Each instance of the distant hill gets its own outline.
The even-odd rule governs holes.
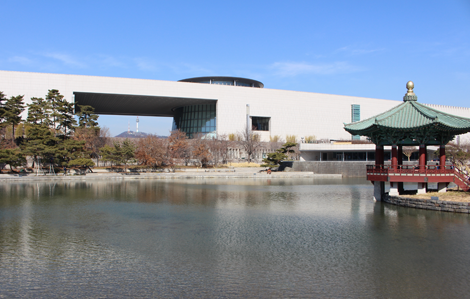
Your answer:
[[[131,131],[125,131],[119,134],[114,137],[125,138],[144,138],[148,136],[149,135],[153,135],[143,132],[138,132],[138,133]],[[167,136],[158,136],[156,137],[163,138],[167,138]]]

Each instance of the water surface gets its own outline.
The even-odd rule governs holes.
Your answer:
[[[0,184],[0,297],[56,298],[61,297],[107,297],[112,298],[135,297],[189,297],[334,298],[463,298],[469,294],[470,260],[470,224],[468,215],[402,208],[372,201],[373,189],[370,183],[360,179],[341,180],[333,179],[271,179],[194,179],[177,181],[114,181]]]

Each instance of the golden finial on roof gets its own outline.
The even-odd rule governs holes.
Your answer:
[[[407,94],[414,94],[413,90],[414,86],[414,83],[412,81],[408,81],[406,85],[406,86],[408,90]]]
[[[417,97],[414,92],[413,90],[414,86],[414,83],[412,81],[408,81],[406,85],[406,86],[408,90],[403,99],[405,102],[408,101],[417,101]]]

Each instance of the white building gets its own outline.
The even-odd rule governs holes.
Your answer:
[[[44,97],[50,89],[57,89],[70,101],[83,105],[90,105],[95,107],[96,114],[174,117],[175,126],[190,135],[199,132],[207,134],[229,134],[243,131],[248,123],[254,131],[260,134],[263,141],[269,141],[269,137],[277,135],[283,139],[288,135],[295,135],[298,141],[309,136],[314,136],[318,139],[328,139],[347,140],[353,137],[343,129],[343,124],[371,117],[397,105],[402,101],[397,101],[296,91],[280,90],[265,88],[261,82],[248,79],[232,77],[203,77],[182,80],[178,82],[168,81],[74,75],[5,71],[0,71],[0,90],[8,96],[24,95],[26,104],[30,102],[30,97]],[[433,105],[429,106],[454,115],[470,118],[470,108]]]

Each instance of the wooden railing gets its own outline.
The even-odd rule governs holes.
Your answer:
[[[434,175],[438,174],[440,175],[451,174],[455,172],[455,167],[452,165],[447,165],[443,168],[438,165],[397,165],[396,168],[391,165],[367,165],[367,174],[379,174],[388,175],[392,174],[401,175],[405,174],[408,175]]]
[[[466,191],[470,190],[470,173],[464,169],[459,167],[456,165],[446,165],[443,169],[438,165],[400,165],[396,166],[396,168],[391,165],[367,165],[367,175],[372,177],[383,176],[404,176],[409,177],[418,176],[422,177],[429,176],[447,176],[452,175],[457,179],[453,181],[459,185],[462,189]]]

